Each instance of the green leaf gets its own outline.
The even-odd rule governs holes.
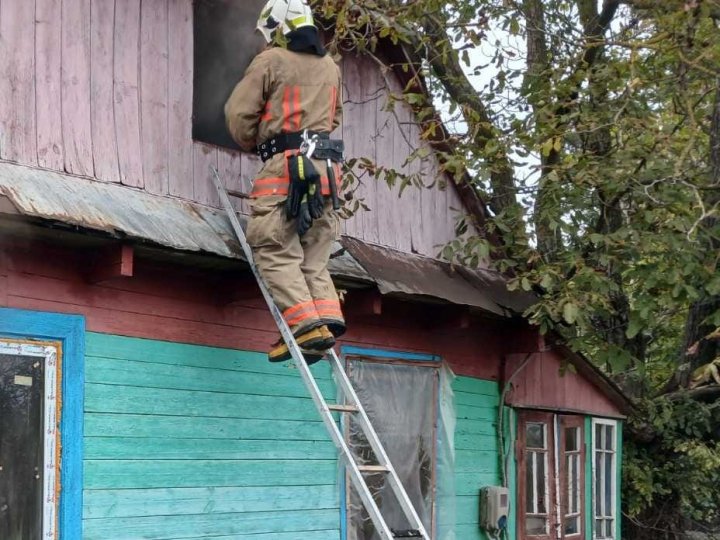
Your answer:
[[[642,330],[643,326],[642,322],[636,317],[631,317],[628,326],[626,330],[626,336],[628,339],[632,339]]]
[[[572,302],[566,302],[563,306],[563,319],[569,324],[574,324],[577,320],[579,312],[578,306]]]

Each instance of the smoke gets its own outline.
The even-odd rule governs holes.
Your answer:
[[[194,56],[193,139],[231,148],[237,148],[227,131],[225,125],[223,107],[233,88],[241,78],[252,59],[262,48],[264,41],[255,29],[258,16],[266,0],[197,0],[194,5]]]

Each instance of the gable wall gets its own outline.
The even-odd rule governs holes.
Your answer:
[[[617,417],[622,416],[617,406],[613,403],[590,382],[574,371],[572,367],[564,362],[562,357],[553,350],[535,354],[513,381],[513,387],[508,398],[508,404],[519,407],[554,409],[587,413],[599,416]],[[525,355],[510,355],[506,368],[506,377],[508,377],[524,362]]]
[[[173,196],[215,206],[219,204],[209,178],[209,166],[217,166],[228,187],[247,192],[258,162],[257,158],[191,140],[193,84],[193,0],[0,0],[0,159],[121,184],[165,196]],[[439,252],[439,246],[454,237],[454,216],[449,207],[462,207],[454,190],[409,188],[398,200],[398,190],[366,178],[354,194],[369,207],[345,223],[345,233],[373,243],[433,256]],[[384,110],[387,86],[376,66],[370,60],[347,57],[343,63],[346,113],[342,130],[348,147],[348,157],[367,156],[386,166],[401,167],[412,146],[419,144],[418,132],[407,107],[397,107],[397,116]],[[424,165],[426,184],[431,185],[439,173],[434,158]],[[395,80],[388,82],[394,92],[401,90]],[[247,211],[247,203],[238,201],[239,210]],[[412,172],[422,165],[415,163],[408,166]]]

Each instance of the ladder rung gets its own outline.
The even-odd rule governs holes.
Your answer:
[[[329,410],[338,412],[349,413],[354,413],[359,411],[358,407],[352,405],[334,404],[332,405],[328,405]]]
[[[405,530],[398,530],[392,529],[391,531],[395,539],[396,538],[422,538],[422,534],[417,530],[413,529]]]
[[[381,465],[359,465],[358,468],[360,472],[371,473],[381,473],[379,472],[385,473],[389,472],[389,468],[385,466]]]

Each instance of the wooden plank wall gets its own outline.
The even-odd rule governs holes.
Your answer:
[[[218,166],[228,187],[246,192],[259,165],[257,158],[192,140],[193,24],[192,0],[0,0],[0,133],[0,159],[126,185],[160,195],[178,197],[217,206],[219,202],[209,179],[209,166]],[[375,244],[436,256],[441,245],[454,237],[454,217],[449,206],[461,207],[454,188],[408,188],[399,199],[399,189],[367,177],[356,193],[370,209],[345,222],[345,233]],[[408,154],[421,143],[408,107],[399,104],[393,113],[387,110],[387,93],[401,91],[393,77],[386,81],[373,61],[350,56],[343,61],[345,121],[342,131],[347,143],[349,157],[369,157],[384,166],[402,168]],[[430,186],[439,175],[437,162],[433,159],[423,165],[425,183]],[[248,212],[247,202],[238,201],[238,210]],[[407,167],[412,171],[422,166],[416,162]]]
[[[487,536],[479,529],[479,489],[485,486],[499,485],[500,478],[497,435],[496,431],[499,396],[497,383],[468,377],[456,377],[452,387],[455,399],[456,417],[455,442],[455,538],[470,540],[487,540]],[[509,523],[510,530],[514,529],[514,525]]]
[[[508,403],[514,406],[579,411],[600,416],[620,416],[617,407],[605,395],[601,393],[586,379],[565,365],[563,358],[556,352],[551,351],[536,354],[514,380],[512,392],[508,395]],[[511,373],[525,360],[525,355],[514,354],[508,356],[507,373]]]
[[[288,367],[269,364],[261,354],[91,333],[87,335],[85,380],[83,533],[84,540],[157,539],[231,537],[240,540],[306,538],[336,540],[339,536],[339,496],[335,450],[297,373]],[[321,390],[330,397],[335,391],[328,363],[320,363],[313,368]]]
[[[286,367],[267,365],[263,352],[277,336],[259,295],[247,295],[247,285],[232,304],[211,274],[189,273],[136,260],[135,277],[91,285],[86,279],[89,253],[66,250],[34,240],[10,241],[4,238],[0,245],[0,306],[50,312],[83,314],[90,336],[87,346],[85,538],[171,538],[181,528],[191,531],[197,539],[207,536],[260,540],[260,527],[291,527],[271,530],[272,538],[337,538],[337,510],[327,492],[335,490],[334,465],[330,469],[314,431],[299,420],[312,409],[290,380],[297,375]],[[478,489],[499,482],[495,427],[499,397],[497,383],[500,361],[508,346],[518,341],[505,322],[479,321],[464,329],[442,328],[433,306],[386,302],[381,316],[348,313],[349,331],[344,343],[357,346],[440,355],[458,375],[453,384],[457,416],[455,432],[456,537],[486,540],[478,531]],[[615,409],[596,409],[605,397],[575,373],[567,372],[561,377],[559,360],[546,353],[515,378],[511,403],[518,406],[587,408],[602,416],[618,414]],[[296,534],[307,523],[298,517],[298,498],[278,496],[278,480],[266,472],[272,466],[282,467],[284,478],[303,474],[295,465],[294,451],[311,448],[321,482],[313,486],[313,518],[319,525],[319,536]],[[266,445],[260,429],[270,419],[262,415],[273,415],[293,442],[278,448]],[[273,519],[224,519],[224,515],[259,512]],[[511,372],[526,355],[510,355],[506,372]],[[150,536],[163,521],[163,515],[169,536]],[[323,388],[330,389],[329,375],[317,366]],[[333,524],[327,529],[328,511],[334,512]],[[269,505],[267,497],[281,499]]]
[[[143,260],[135,260],[134,277],[89,284],[86,273],[92,262],[91,254],[65,249],[39,241],[2,239],[0,247],[0,305],[21,309],[80,314],[86,316],[86,326],[90,331],[263,352],[278,338],[272,320],[258,289],[249,292],[247,283],[203,271],[184,270],[176,266],[161,265]],[[351,345],[440,355],[450,363],[455,373],[497,381],[501,356],[507,343],[512,343],[513,336],[503,331],[505,323],[473,318],[470,328],[448,328],[438,319],[435,306],[384,300],[382,315],[372,316],[354,312],[351,290],[345,309],[349,329],[342,342]]]
[[[424,186],[410,186],[402,191],[399,185],[390,186],[384,181],[365,176],[353,188],[355,197],[362,200],[369,210],[360,212],[345,223],[345,233],[372,243],[435,257],[439,253],[441,246],[455,238],[454,225],[459,215],[450,208],[461,209],[462,204],[455,188],[447,183],[434,156],[424,160],[416,159],[406,164],[409,155],[419,148],[429,149],[421,140],[419,130],[411,110],[404,102],[393,102],[389,95],[400,96],[402,89],[398,81],[390,74],[383,76],[374,61],[366,57],[349,56],[343,59],[344,95],[344,111],[343,134],[347,147],[348,157],[367,157],[381,166],[412,174],[421,174]]]

